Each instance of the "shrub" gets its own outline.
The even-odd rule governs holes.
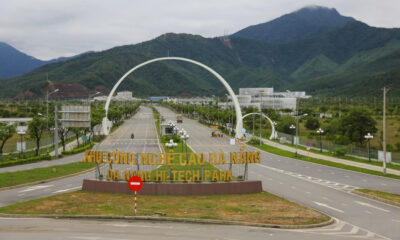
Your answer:
[[[72,150],[67,151],[63,151],[62,154],[65,155],[69,155],[79,153],[92,148],[94,146],[94,142],[91,142],[91,143],[82,147],[72,149]]]
[[[337,156],[345,156],[347,152],[347,147],[342,147],[338,148],[335,148],[333,151],[334,155]]]
[[[176,135],[165,135],[161,137],[161,141],[164,143],[169,142],[172,138],[173,142],[178,143],[181,141],[180,137]]]
[[[48,154],[44,154],[46,155],[42,155],[28,158],[24,159],[20,159],[12,160],[8,161],[0,162],[0,167],[5,167],[19,165],[24,164],[37,162],[43,160],[50,160],[53,158]]]

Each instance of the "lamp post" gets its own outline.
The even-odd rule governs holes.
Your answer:
[[[319,133],[320,139],[320,152],[322,152],[322,135],[324,132],[320,127],[317,131],[318,135]]]
[[[95,96],[101,93],[102,92],[97,92],[88,96],[88,102],[90,105],[90,99]]]
[[[373,135],[372,135],[369,133],[363,137],[366,139],[367,139],[368,143],[368,159],[369,163],[371,161],[370,156],[370,140],[373,139]]]
[[[46,100],[46,110],[47,128],[49,131],[49,116],[48,109],[49,101],[49,97],[50,95],[59,91],[59,89],[55,89],[55,90],[49,93],[47,89]],[[46,149],[47,149],[47,154],[49,151],[48,146]],[[50,134],[50,131],[49,132]]]
[[[299,140],[298,133],[299,128],[298,126],[299,118],[302,117],[309,115],[307,114],[302,114],[304,115],[296,116],[296,147],[295,156],[297,157],[298,144]]]
[[[260,147],[262,144],[262,136],[261,132],[262,128],[261,130],[262,120],[262,106],[263,108],[262,103],[262,95],[263,91],[261,91],[259,92],[260,96],[260,128],[259,126],[260,130],[260,137],[259,135],[260,141]]]
[[[291,126],[289,128],[292,130],[296,128],[292,123]],[[292,134],[292,146],[294,143],[294,134]]]

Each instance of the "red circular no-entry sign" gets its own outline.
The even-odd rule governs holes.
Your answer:
[[[142,188],[143,184],[143,183],[140,177],[136,176],[133,176],[129,179],[128,184],[129,188],[133,191],[138,191]]]

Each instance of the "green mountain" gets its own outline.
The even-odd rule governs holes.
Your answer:
[[[291,13],[287,14],[268,22],[255,25],[245,28],[233,34],[232,36],[251,39],[273,43],[284,43],[296,40],[308,39],[342,26],[349,22],[355,21],[354,18],[342,16],[334,9],[318,6],[308,6]]]
[[[239,37],[225,38],[206,38],[194,35],[169,33],[152,40],[138,44],[117,47],[101,52],[89,53],[67,61],[48,64],[19,77],[0,80],[0,96],[7,98],[20,98],[43,97],[48,85],[46,81],[46,72],[52,82],[51,88],[59,88],[60,92],[51,96],[66,98],[86,97],[90,91],[108,92],[122,75],[135,66],[147,60],[168,55],[190,58],[206,64],[222,75],[236,91],[240,87],[273,87],[277,90],[305,90],[313,95],[361,95],[365,96],[380,95],[379,89],[385,84],[397,85],[400,81],[398,77],[400,66],[400,29],[388,29],[371,27],[361,22],[351,21],[345,25],[317,35],[309,39],[294,40],[287,43],[272,43]],[[164,61],[148,65],[134,72],[122,83],[118,90],[131,90],[135,96],[143,97],[153,95],[187,96],[194,95],[224,95],[226,91],[215,77],[201,68],[189,63],[173,61]]]

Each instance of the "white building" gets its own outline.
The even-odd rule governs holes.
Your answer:
[[[112,100],[119,101],[134,101],[139,99],[132,97],[132,92],[130,91],[120,91],[122,92],[117,92],[117,95],[113,96],[112,99]],[[93,100],[98,101],[106,101],[108,96],[102,95],[104,96],[98,96],[93,98]]]
[[[247,107],[260,108],[260,106],[264,109],[268,108],[273,109],[289,109],[296,110],[296,102],[297,98],[310,98],[303,92],[289,92],[291,91],[283,92],[274,92],[274,88],[239,88],[239,95],[237,95],[238,100],[241,107]],[[227,103],[221,103],[219,104],[221,107],[232,106],[232,102]]]

